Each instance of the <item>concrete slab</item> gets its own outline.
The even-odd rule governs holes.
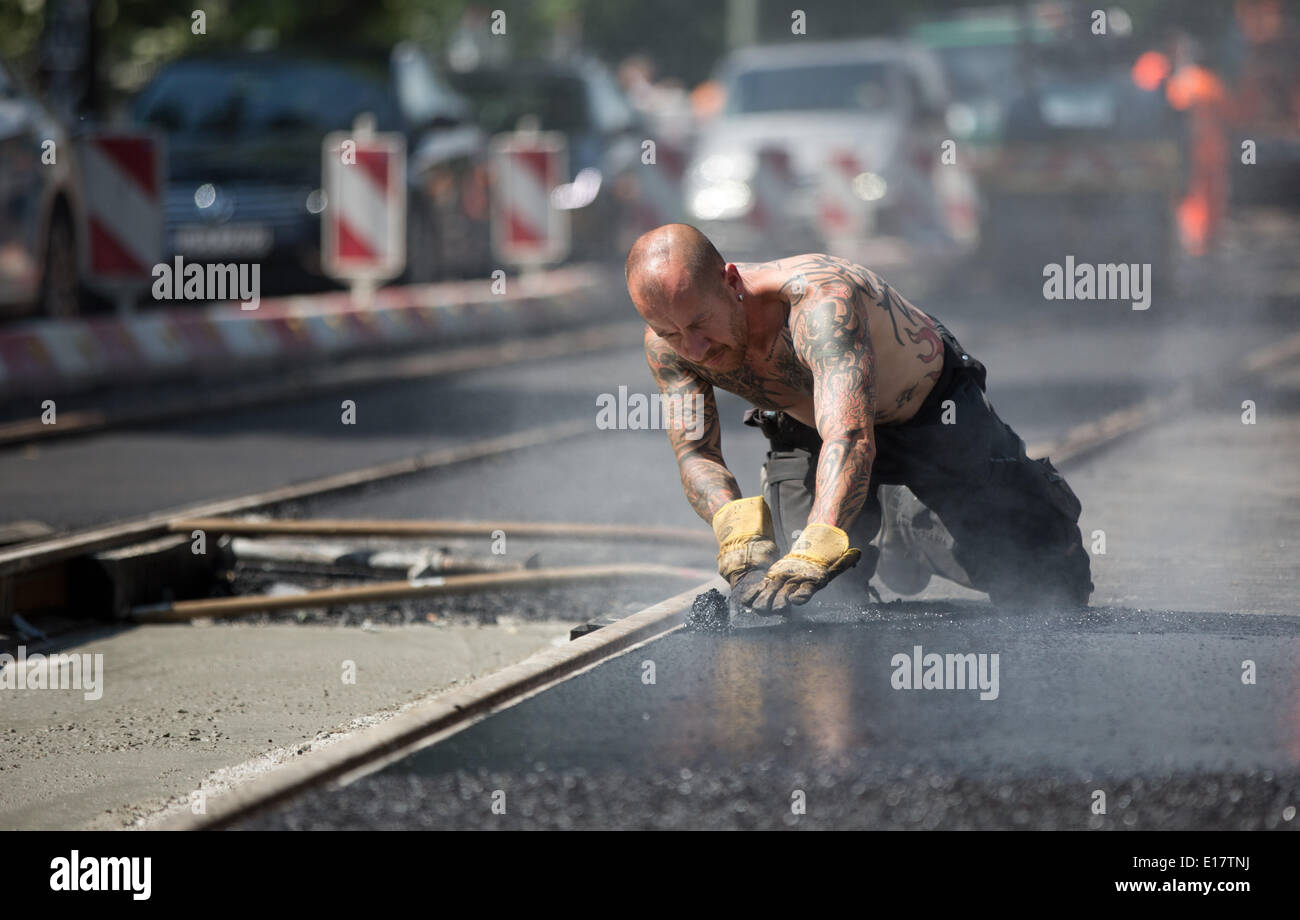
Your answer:
[[[3,690],[4,721],[0,728],[0,829],[128,828],[176,796],[187,797],[215,771],[259,759],[221,782],[252,774],[293,756],[335,733],[395,712],[404,704],[520,660],[554,642],[565,643],[573,621],[529,622],[502,617],[495,625],[445,624],[351,628],[278,625],[149,626],[118,632],[61,651],[102,656],[103,698],[88,701],[79,690]],[[355,684],[343,682],[346,661],[355,662]]]

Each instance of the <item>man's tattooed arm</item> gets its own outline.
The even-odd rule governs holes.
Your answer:
[[[645,338],[645,349],[650,370],[665,400],[673,399],[679,406],[692,407],[698,405],[697,397],[703,396],[702,414],[692,419],[689,426],[668,426],[668,436],[678,462],[683,488],[688,500],[698,515],[710,524],[718,509],[728,502],[742,497],[737,481],[725,465],[721,450],[721,428],[712,385],[696,375],[674,351],[648,329]]]
[[[868,497],[871,468],[876,452],[873,429],[876,406],[874,355],[864,312],[865,308],[848,284],[825,284],[819,293],[822,299],[802,310],[794,324],[794,347],[812,371],[816,426],[823,442],[817,468],[815,498],[807,523],[822,523],[848,530]]]

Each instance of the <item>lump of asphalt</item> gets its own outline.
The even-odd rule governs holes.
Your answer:
[[[693,603],[691,612],[686,621],[686,628],[691,630],[716,632],[726,630],[729,625],[729,614],[727,600],[718,589],[712,589],[696,597]]]

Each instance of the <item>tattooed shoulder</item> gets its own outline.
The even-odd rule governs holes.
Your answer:
[[[819,302],[826,299],[847,299],[861,308],[883,311],[890,324],[890,331],[897,344],[904,345],[904,334],[913,342],[917,342],[916,331],[930,328],[929,319],[869,268],[820,252],[786,260],[783,266],[789,273],[780,290],[793,308],[807,302]]]

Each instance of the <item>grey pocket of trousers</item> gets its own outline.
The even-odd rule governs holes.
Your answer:
[[[771,451],[763,467],[763,494],[772,515],[776,541],[782,555],[789,552],[796,533],[806,525],[813,501],[815,482],[815,462],[811,452],[801,448],[788,451]]]

